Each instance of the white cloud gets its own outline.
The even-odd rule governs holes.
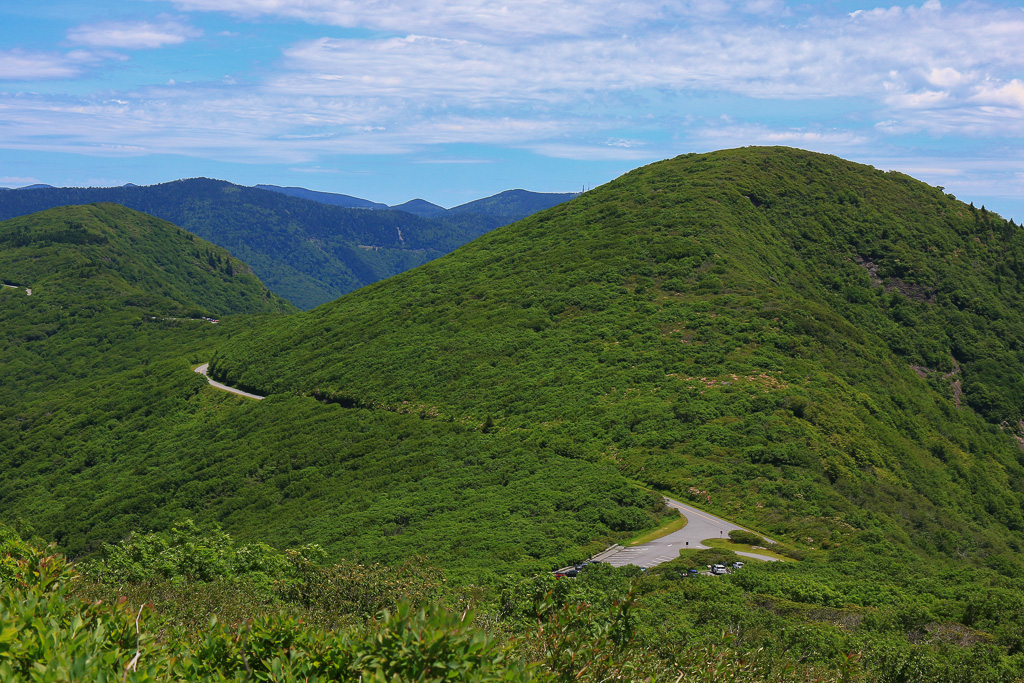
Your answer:
[[[99,58],[95,55],[81,51],[73,51],[68,53],[29,51],[16,48],[8,51],[0,51],[0,80],[14,80],[25,81],[75,78],[86,68],[98,62]]]
[[[530,150],[541,155],[556,158],[589,161],[652,161],[668,154],[646,150],[633,149],[604,145],[596,145],[555,142],[546,142],[525,146]]]
[[[71,42],[97,48],[140,49],[150,49],[180,44],[191,38],[202,35],[201,31],[178,20],[166,17],[158,17],[156,21],[108,21],[74,27],[67,32],[67,37]]]
[[[23,187],[29,185],[42,183],[37,178],[31,177],[6,176],[4,177],[0,177],[0,186],[7,187]]]
[[[373,29],[397,33],[415,33],[453,37],[488,37],[492,40],[509,40],[536,35],[587,35],[609,29],[620,31],[637,24],[671,16],[665,5],[639,2],[608,2],[604,0],[578,0],[555,3],[544,0],[518,0],[514,3],[502,0],[378,0],[371,2],[364,0],[175,0],[174,4],[179,10],[227,12],[248,17],[266,15],[293,18],[316,24]],[[710,2],[692,0],[681,4],[693,11]]]
[[[627,31],[633,16],[623,19],[622,29],[608,35],[549,35],[530,40],[508,40],[508,35],[464,37],[443,22],[422,26],[417,18],[399,26],[425,28],[425,32],[375,39],[322,38],[299,43],[284,51],[289,72],[269,83],[274,88],[317,96],[377,96],[432,97],[467,106],[487,102],[566,102],[588,92],[631,98],[636,90],[723,91],[759,98],[814,99],[842,96],[873,98],[898,110],[950,106],[971,96],[971,86],[990,78],[1006,80],[1024,68],[1024,53],[1016,46],[1024,32],[1024,16],[1020,12],[948,10],[932,3],[920,8],[893,8],[859,13],[853,18],[814,17],[794,27],[743,20],[729,3],[690,2],[675,14],[704,12],[711,20],[677,23],[641,23],[643,38],[636,38]],[[264,11],[299,11],[287,3],[260,3]]]
[[[177,0],[177,8],[293,18],[384,32],[365,39],[321,37],[292,44],[260,84],[229,79],[200,85],[170,79],[168,86],[76,99],[33,97],[5,98],[0,145],[109,154],[179,153],[229,160],[269,160],[306,165],[333,154],[402,153],[450,143],[479,143],[529,149],[543,155],[577,159],[646,160],[669,154],[644,138],[673,139],[671,153],[690,143],[705,145],[784,144],[840,153],[912,133],[1000,137],[1022,133],[1024,52],[1017,45],[1024,32],[1024,12],[977,5],[946,8],[933,1],[917,7],[890,7],[837,16],[801,14],[777,0],[680,0],[670,3],[610,3],[604,0],[494,2],[487,0]],[[200,34],[184,20],[161,16],[149,22],[106,22],[76,27],[68,37],[91,48],[134,49],[174,45]],[[33,74],[8,78],[69,78],[113,55],[0,52],[0,73]],[[704,112],[687,124],[691,98],[722,94],[734,121],[709,125]],[[840,112],[835,98],[856,98],[857,113]],[[834,113],[815,125],[814,99]],[[783,116],[795,123],[763,125],[762,109],[776,121]]]
[[[322,174],[335,174],[339,173],[338,169],[315,167],[292,167],[287,170],[294,172]]]
[[[955,87],[971,80],[969,75],[961,73],[955,69],[950,67],[945,67],[941,68],[933,68],[926,78],[934,86],[942,88],[950,88]]]
[[[794,128],[771,128],[766,126],[753,124],[733,124],[727,119],[722,126],[708,125],[693,132],[693,138],[709,148],[734,147],[754,145],[774,145],[793,146],[811,150],[829,153],[836,153],[862,149],[869,140],[866,136],[849,131],[833,129],[813,130]]]
[[[1016,78],[1006,83],[999,83],[985,82],[978,85],[971,100],[979,103],[1009,107],[1019,110],[1024,115],[1024,82]]]

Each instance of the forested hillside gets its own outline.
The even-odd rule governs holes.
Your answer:
[[[1021,383],[1024,238],[1018,226],[901,174],[788,148],[749,148],[682,157],[644,167],[564,204],[492,232],[437,260],[302,314],[224,317],[218,324],[145,313],[111,287],[65,320],[63,305],[15,289],[0,290],[0,311],[30,332],[7,335],[0,359],[20,384],[0,388],[0,512],[4,519],[71,554],[83,576],[49,580],[38,551],[1,528],[10,623],[37,624],[33,604],[51,604],[69,652],[94,653],[79,665],[120,677],[133,652],[130,637],[113,642],[96,624],[119,624],[108,633],[130,633],[140,605],[151,671],[132,680],[290,678],[469,680],[1016,681],[1024,677],[1024,466]],[[694,576],[689,570],[732,560],[744,546],[720,538],[650,571],[592,566],[575,579],[556,580],[549,571],[671,519],[655,490],[669,493],[778,540],[783,562],[753,563],[726,577]],[[40,252],[34,267],[71,283],[95,232],[75,230],[59,251]],[[191,368],[207,359],[216,377],[269,396],[254,402],[213,389]],[[0,668],[76,660],[44,656],[46,637],[37,648],[0,650]],[[186,280],[157,270],[145,282],[158,290]],[[401,600],[407,595],[430,603],[421,616]],[[192,253],[187,237],[162,253]],[[443,655],[451,670],[424,669]]]
[[[269,190],[239,186],[223,181],[198,178],[148,186],[128,186],[108,188],[45,188],[14,190],[0,193],[0,220],[61,206],[101,202],[114,202],[162,218],[222,247],[250,265],[267,287],[302,309],[308,309],[360,287],[422,264],[455,248],[505,222],[475,213],[429,220],[398,211],[371,211],[334,206]]]
[[[114,204],[96,204],[85,206],[66,206],[0,223],[0,276],[5,283],[34,288],[35,301],[49,300],[58,296],[94,302],[95,306],[118,304],[146,308],[155,313],[199,314],[216,315],[294,311],[293,307],[267,289],[244,262],[232,257],[227,251],[160,219]]]
[[[498,435],[532,432],[577,459],[616,463],[622,473],[683,496],[698,489],[713,509],[766,531],[801,536],[810,547],[840,543],[867,531],[930,554],[953,555],[1022,575],[1024,468],[1016,436],[1021,415],[1021,268],[1024,238],[1017,226],[902,175],[790,149],[765,148],[686,156],[639,169],[574,201],[489,234],[447,257],[282,324],[263,326],[219,349],[210,368],[222,379],[269,394],[305,394],[333,402],[398,413],[426,411],[457,423],[487,425]]]
[[[577,554],[580,547],[653,526],[665,511],[657,497],[632,487],[609,463],[580,462],[522,434],[506,439],[480,433],[476,426],[328,405],[303,397],[281,397],[255,404],[206,387],[205,379],[190,371],[233,335],[269,320],[230,313],[289,312],[295,309],[262,286],[245,265],[218,248],[166,222],[113,204],[56,209],[0,223],[0,273],[11,286],[0,289],[4,378],[0,393],[0,465],[4,473],[0,507],[6,519],[22,518],[75,557],[136,530],[165,528],[186,515],[223,522],[234,532],[281,546],[318,541],[336,558],[344,555],[391,561],[416,553],[430,553],[439,564],[477,574],[491,572],[496,554],[508,566],[543,568]]]

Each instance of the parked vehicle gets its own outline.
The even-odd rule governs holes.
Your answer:
[[[732,563],[732,568],[737,569],[741,568],[744,566],[744,562],[738,561]]]
[[[711,573],[715,575],[719,575],[726,574],[728,570],[725,565],[719,564],[714,564],[711,569]]]

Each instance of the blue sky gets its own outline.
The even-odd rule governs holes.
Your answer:
[[[0,185],[12,187],[38,182],[64,186],[146,184],[202,175],[247,184],[295,185],[396,204],[418,196],[446,207],[512,188],[566,193],[601,184],[637,166],[686,152],[765,144],[790,145],[902,171],[1020,221],[1024,214],[1024,9],[1012,2],[921,3],[878,6],[867,1],[691,0],[648,2],[605,0],[124,0],[55,0],[32,3],[0,1]]]

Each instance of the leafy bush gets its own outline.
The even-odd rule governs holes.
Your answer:
[[[761,545],[765,543],[765,539],[758,534],[745,530],[736,529],[729,532],[729,537],[731,541],[738,544],[753,545]]]

